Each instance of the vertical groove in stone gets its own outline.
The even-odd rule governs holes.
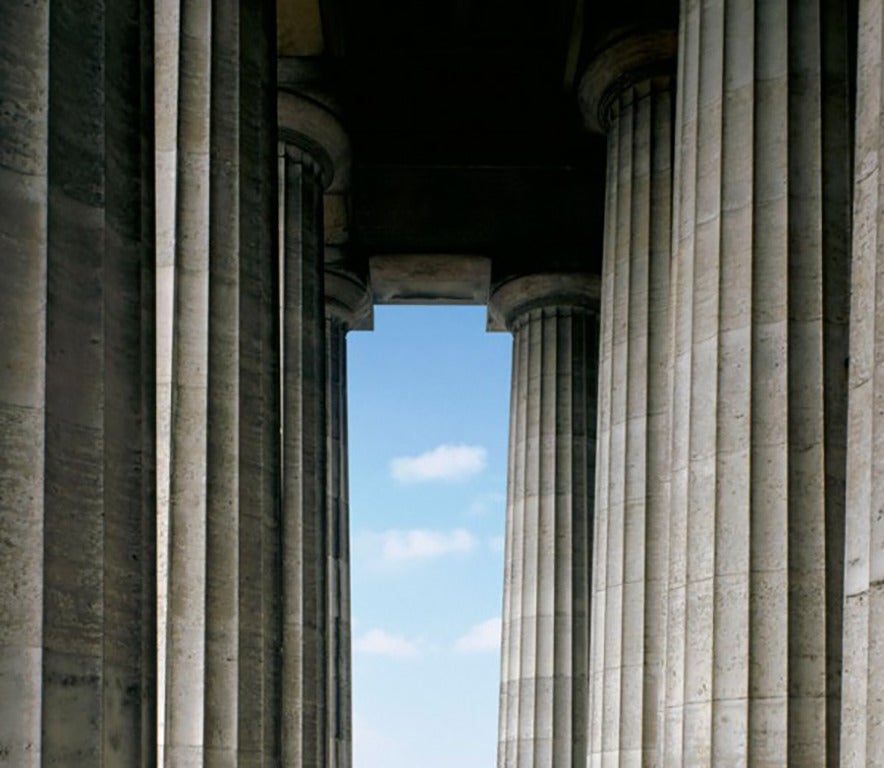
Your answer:
[[[592,764],[659,765],[662,739],[668,532],[668,457],[669,349],[667,321],[671,225],[671,107],[668,78],[644,82],[621,94],[609,136],[609,167],[605,259],[602,288],[602,352],[599,385],[599,446],[606,456],[599,463],[596,481],[598,534],[595,539],[595,570],[592,666],[604,681],[595,680],[590,716]]]
[[[237,0],[221,0],[212,3],[210,37],[209,123],[210,127],[208,261],[208,345],[205,500],[206,510],[205,591],[205,655],[203,761],[206,766],[235,765],[237,748],[239,587],[240,454],[240,278],[243,260],[240,250],[241,213],[239,204],[241,167],[240,146],[240,72],[239,10]]]
[[[588,696],[590,497],[592,446],[595,436],[594,388],[596,379],[597,317],[591,310],[575,307],[529,309],[515,321],[507,516],[507,564],[504,594],[501,727],[498,766],[586,766],[586,735]]]
[[[103,10],[95,6],[85,11],[53,6],[50,16],[50,53],[64,58],[50,64],[49,97],[49,185],[46,318],[46,396],[44,506],[42,758],[45,764],[81,761],[98,765],[102,757],[104,565],[104,435],[102,411],[107,385],[104,352],[106,342],[102,285],[105,263],[104,207],[107,201],[104,151],[107,128],[104,109],[106,67]],[[68,710],[64,726],[51,715]]]
[[[156,555],[154,432],[155,406],[153,384],[155,380],[154,229],[152,3],[130,2],[107,6],[105,22],[105,199],[103,289],[105,387],[103,409],[104,451],[104,567],[103,724],[102,765],[154,766],[156,744],[156,617],[155,613]]]
[[[149,639],[153,632],[153,513],[152,392],[144,384],[152,380],[153,308],[149,281],[153,273],[152,184],[152,105],[143,98],[151,76],[151,36],[139,28],[152,5],[133,0],[107,8],[80,9],[39,3],[5,8],[0,26],[0,74],[5,92],[0,126],[0,237],[4,242],[4,277],[0,286],[0,452],[4,457],[0,483],[7,554],[0,562],[0,698],[7,703],[0,718],[0,764],[21,767],[47,764],[148,765],[153,755],[154,670]]]
[[[884,704],[880,695],[884,685],[884,515],[884,478],[881,471],[884,454],[882,407],[884,400],[881,329],[884,304],[884,220],[882,198],[882,158],[884,143],[881,116],[884,103],[884,12],[879,2],[860,2],[853,234],[852,294],[850,328],[850,365],[847,479],[844,628],[844,676],[842,718],[841,765],[847,768],[884,764]]]
[[[839,410],[843,392],[826,374],[826,332],[827,312],[842,305],[837,284],[826,287],[823,274],[842,258],[843,248],[822,233],[829,222],[844,223],[844,177],[833,157],[823,166],[821,3],[768,0],[707,4],[686,0],[682,4],[673,249],[674,346],[667,703],[665,764],[826,765],[833,719],[828,716],[833,660],[827,605],[834,601],[828,573],[838,562],[828,560],[838,525],[837,467],[830,469],[837,486],[827,491],[827,450],[838,456],[837,435],[826,437],[826,410]]]
[[[850,2],[847,11],[840,3],[824,3],[821,8],[822,94],[821,143],[822,149],[821,174],[827,181],[822,190],[823,200],[822,246],[826,257],[822,264],[824,387],[826,562],[827,681],[827,766],[840,766],[843,617],[844,600],[845,504],[847,426],[850,281],[853,138],[851,84],[856,72],[856,62],[849,52],[856,49],[855,33],[857,26],[855,3]]]
[[[279,612],[278,547],[280,489],[279,412],[279,289],[277,172],[276,143],[272,126],[276,125],[276,101],[275,2],[268,0],[255,4],[240,0],[240,144],[241,182],[239,187],[241,276],[240,295],[241,332],[239,342],[240,369],[239,492],[239,552],[238,615],[237,764],[243,767],[273,765],[278,758],[278,686],[276,624]]]
[[[326,311],[326,363],[327,411],[326,430],[328,445],[327,485],[328,593],[327,657],[329,693],[328,710],[329,745],[329,765],[333,768],[350,768],[352,761],[351,653],[349,551],[349,512],[346,354],[347,323]]]
[[[277,754],[267,742],[263,717],[275,707],[263,686],[273,684],[275,660],[264,636],[274,629],[263,613],[274,612],[276,560],[264,537],[273,537],[278,496],[277,291],[275,145],[267,130],[275,124],[275,53],[271,3],[243,8],[238,0],[192,1],[181,7],[177,166],[171,448],[165,764],[169,766],[257,764]]]
[[[319,169],[309,156],[292,147],[286,147],[282,164],[284,195],[282,219],[284,249],[283,392],[283,474],[282,567],[283,622],[282,633],[282,766],[326,765],[327,664],[326,657],[327,560],[325,480],[326,465],[325,336],[322,247],[322,188]]]

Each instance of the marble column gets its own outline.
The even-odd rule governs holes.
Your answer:
[[[154,294],[152,2],[123,0],[113,4],[38,3],[9,4],[0,15],[0,236],[3,271],[0,287],[0,501],[3,535],[0,580],[0,765],[27,768],[45,765],[152,766],[155,760]]]
[[[596,55],[581,82],[581,104],[591,126],[608,134],[605,238],[601,298],[598,445],[592,586],[589,743],[590,765],[660,766],[663,725],[669,506],[669,287],[671,247],[673,80],[677,39],[672,31],[625,37]]]
[[[352,689],[349,520],[347,380],[347,333],[353,329],[367,330],[371,328],[371,295],[365,283],[351,272],[328,268],[328,247],[326,250],[325,295],[327,421],[326,426],[327,454],[326,522],[328,590],[327,629],[329,761],[330,768],[349,768],[352,764]]]
[[[884,138],[882,90],[884,86],[884,13],[880,2],[860,2],[855,168],[849,404],[844,633],[844,662],[842,728],[842,767],[855,768],[884,764],[884,512],[884,443],[881,417],[884,398],[884,345],[878,323],[884,312],[884,253],[882,180],[884,176]]]
[[[573,768],[587,765],[587,723],[592,492],[595,461],[599,286],[597,279],[584,274],[527,276],[506,282],[493,291],[489,305],[495,325],[509,329],[514,335],[508,482],[498,767]]]
[[[186,0],[181,7],[175,238],[167,641],[165,765],[170,767],[260,765],[278,758],[276,730],[278,587],[277,519],[279,498],[278,267],[276,227],[275,90],[275,4],[269,0],[248,8],[232,0]]]
[[[664,765],[837,766],[837,740],[829,710],[837,699],[837,649],[832,646],[831,620],[842,599],[829,574],[842,568],[836,545],[844,512],[837,461],[844,447],[831,419],[843,409],[844,387],[834,372],[844,359],[842,309],[847,296],[840,278],[849,223],[846,104],[846,40],[843,5],[812,0],[798,3],[773,0],[703,2],[683,0],[681,7],[673,205],[673,387]]]

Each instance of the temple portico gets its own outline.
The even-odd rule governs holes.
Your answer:
[[[513,335],[497,768],[884,767],[884,564],[881,311],[884,18],[881,0],[631,0],[602,7],[575,0],[463,0],[430,4],[391,0],[121,0],[106,4],[4,3],[0,25],[0,766],[349,768],[353,765],[348,426],[347,334],[372,329],[375,304],[487,305],[489,331]]]

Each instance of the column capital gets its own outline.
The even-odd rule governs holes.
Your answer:
[[[360,277],[351,269],[342,264],[340,259],[331,258],[328,255],[338,249],[326,247],[326,264],[324,280],[325,288],[325,316],[338,320],[347,326],[347,330],[373,330],[373,296],[368,280]]]
[[[530,310],[545,307],[573,307],[597,311],[600,298],[600,277],[587,273],[540,273],[513,278],[499,285],[492,290],[488,305],[489,312],[488,329],[494,331],[511,330],[516,319]]]
[[[292,151],[308,154],[321,167],[323,184],[327,192],[339,192],[348,187],[351,161],[351,149],[349,139],[338,116],[331,107],[314,96],[286,89],[278,91],[277,107],[278,113],[279,139],[285,145],[287,155]]]
[[[662,29],[650,31],[632,32],[617,39],[597,52],[582,76],[578,90],[578,100],[585,124],[588,130],[599,133],[606,133],[612,121],[614,104],[622,92],[642,82],[659,78],[670,78],[674,75],[677,61],[677,35],[674,30]]]

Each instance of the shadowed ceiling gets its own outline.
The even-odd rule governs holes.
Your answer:
[[[353,165],[349,223],[350,250],[360,258],[406,254],[471,254],[491,256],[495,281],[524,269],[598,269],[601,254],[604,175],[604,139],[584,132],[574,89],[588,51],[628,20],[636,8],[593,9],[591,20],[581,0],[279,0],[279,51],[281,58],[320,63],[326,85],[339,97],[343,120],[352,141]]]

